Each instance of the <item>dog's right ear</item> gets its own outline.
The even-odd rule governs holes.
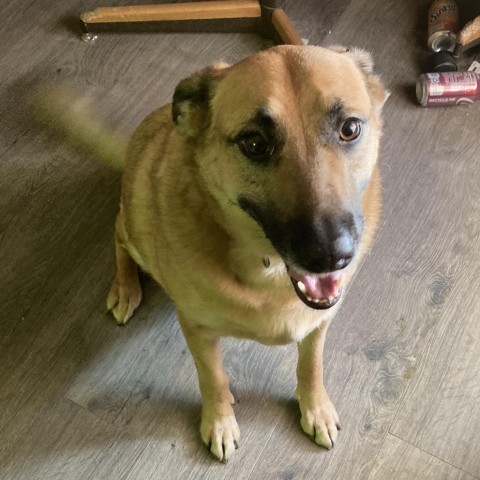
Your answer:
[[[208,125],[210,120],[209,116],[210,102],[214,95],[218,83],[224,76],[229,65],[225,63],[218,63],[204,69],[181,81],[176,88],[173,98],[172,109],[172,114],[173,120],[181,134],[187,137],[195,137],[205,129]]]

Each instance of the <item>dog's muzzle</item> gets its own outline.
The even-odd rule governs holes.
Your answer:
[[[350,264],[356,253],[363,227],[363,219],[360,214],[355,215],[347,211],[338,212],[312,218],[301,217],[287,221],[281,221],[272,209],[263,208],[247,197],[239,197],[239,207],[257,222],[279,254],[284,259],[291,280],[298,297],[309,307],[315,309],[328,309],[337,304],[342,294],[341,282],[342,278],[342,270]]]
[[[308,306],[315,309],[328,309],[337,304],[342,294],[342,277],[343,271],[351,262],[355,255],[358,236],[353,215],[343,216],[342,221],[334,221],[330,218],[317,223],[314,229],[302,229],[302,238],[297,237],[296,248],[291,250],[294,261],[287,269],[298,297]]]

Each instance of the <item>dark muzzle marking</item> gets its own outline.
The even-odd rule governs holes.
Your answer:
[[[357,219],[351,212],[325,215],[311,220],[299,219],[282,222],[272,208],[262,207],[246,196],[238,196],[238,206],[258,223],[265,235],[285,261],[289,264],[294,264],[312,273],[322,273],[335,271],[345,268],[355,256],[359,242],[361,219]]]

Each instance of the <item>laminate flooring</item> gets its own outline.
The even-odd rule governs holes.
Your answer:
[[[338,442],[332,452],[319,449],[300,429],[298,407],[294,399],[296,346],[266,347],[247,341],[225,340],[224,353],[233,391],[239,402],[235,408],[242,435],[240,447],[227,465],[216,462],[199,438],[200,399],[194,365],[177,324],[173,305],[156,284],[144,276],[144,302],[126,328],[117,327],[104,305],[114,270],[113,227],[118,206],[120,175],[87,155],[74,151],[57,136],[38,127],[31,114],[30,94],[39,84],[69,84],[93,97],[100,116],[116,131],[128,135],[151,110],[170,101],[175,85],[190,73],[218,60],[234,62],[270,44],[264,39],[247,33],[101,33],[95,43],[81,42],[76,19],[81,12],[100,6],[95,1],[20,0],[0,3],[0,294],[0,479],[5,480],[296,479],[383,480],[480,479],[480,175],[480,104],[424,110],[415,103],[414,83],[426,64],[426,1],[342,0],[335,2],[289,0],[285,7],[303,37],[315,45],[351,44],[370,50],[391,95],[384,110],[385,126],[380,158],[383,181],[384,213],[375,244],[356,277],[328,334],[325,357],[326,384],[343,422]],[[463,21],[480,14],[477,1],[459,1]],[[479,52],[474,50],[460,64],[464,67]]]

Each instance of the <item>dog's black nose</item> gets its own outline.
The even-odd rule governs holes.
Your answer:
[[[354,255],[355,251],[355,242],[353,237],[350,233],[346,228],[342,228],[340,232],[338,232],[339,235],[332,245],[331,253],[330,254],[331,258],[331,262],[334,270],[339,270],[345,268],[351,261]]]
[[[353,214],[344,214],[342,215],[324,217],[315,221],[312,225],[308,226],[304,225],[296,230],[296,239],[293,243],[295,251],[296,263],[311,272],[320,273],[335,271],[347,267],[352,260],[355,254],[358,234]]]

